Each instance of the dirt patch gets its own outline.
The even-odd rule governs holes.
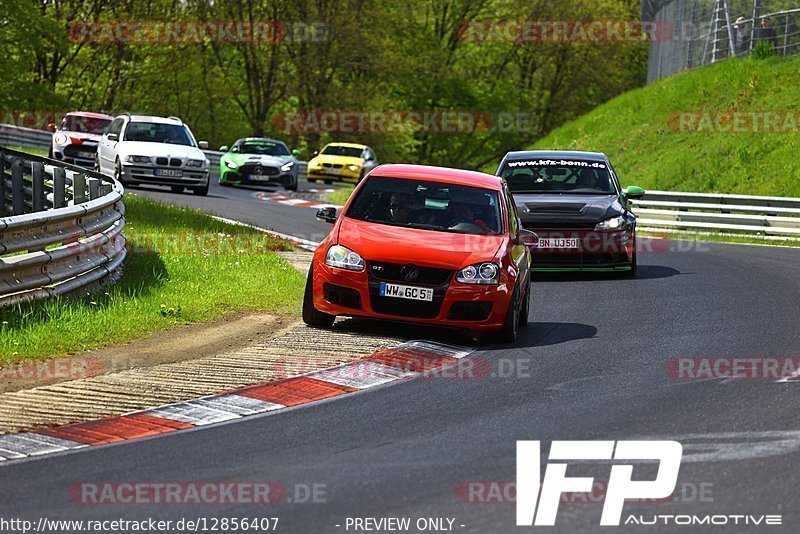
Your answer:
[[[84,378],[88,378],[135,368],[141,368],[202,358],[247,347],[283,333],[298,322],[295,318],[274,316],[266,314],[237,314],[213,322],[180,326],[173,330],[157,332],[145,338],[129,343],[81,353],[0,368],[0,393],[12,392]]]

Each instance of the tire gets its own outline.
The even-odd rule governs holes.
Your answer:
[[[302,317],[305,324],[313,327],[328,328],[332,326],[335,320],[335,316],[320,311],[315,308],[313,302],[313,264],[309,271],[306,284],[303,302]]]
[[[503,327],[497,334],[498,342],[510,344],[515,342],[517,338],[520,324],[520,311],[517,303],[518,291],[518,287],[512,294]]]
[[[298,183],[296,179],[294,182],[284,187],[288,191],[297,191],[298,189]]]
[[[318,180],[316,179],[311,178],[307,178],[307,182],[310,183],[318,183]]]
[[[207,195],[209,191],[209,182],[206,183],[206,184],[202,186],[194,187],[192,189],[193,194],[197,196],[207,196]]]
[[[114,179],[124,185],[125,183],[122,176],[122,172],[121,165],[119,161],[119,159],[117,159],[115,163],[114,174]]]
[[[327,180],[323,180],[326,185],[331,185],[333,184],[333,180],[331,180],[325,179]]]
[[[632,243],[634,243],[633,248],[633,253],[632,260],[630,264],[630,269],[624,272],[623,276],[632,278],[636,276],[637,272],[638,262],[638,257],[636,248],[637,246],[635,235]]]
[[[525,294],[523,297],[523,302],[519,314],[519,328],[523,328],[528,326],[529,322],[530,302],[530,288],[531,286],[529,281],[526,288]]]
[[[359,174],[359,176],[356,183],[358,184],[359,183],[364,179],[365,174],[366,174],[364,169],[362,169]]]
[[[98,173],[101,173],[100,165],[99,160],[99,156],[96,155],[95,159],[94,164],[93,170]]]

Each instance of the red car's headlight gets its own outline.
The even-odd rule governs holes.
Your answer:
[[[456,281],[461,283],[474,284],[481,284],[485,285],[496,284],[499,282],[499,268],[496,264],[487,262],[471,265],[464,268],[459,271],[456,276]]]
[[[325,264],[331,267],[335,267],[349,270],[358,271],[364,270],[364,261],[359,254],[341,245],[334,245],[327,251]]]

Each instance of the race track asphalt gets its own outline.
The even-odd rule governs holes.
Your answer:
[[[315,533],[355,532],[345,529],[347,517],[449,517],[456,532],[599,532],[600,504],[561,504],[555,528],[516,528],[514,503],[471,503],[462,489],[471,481],[514,481],[516,440],[541,440],[547,449],[551,440],[667,439],[681,441],[685,449],[677,494],[667,502],[626,504],[623,516],[665,514],[783,514],[783,527],[627,527],[636,532],[797,531],[800,484],[800,384],[759,380],[679,380],[667,373],[670,359],[684,357],[797,357],[800,344],[800,250],[748,246],[662,241],[640,255],[640,274],[635,280],[608,276],[537,275],[532,292],[532,323],[513,346],[482,346],[469,358],[486,372],[454,377],[425,377],[277,413],[116,446],[99,447],[0,467],[0,517],[68,519],[280,517],[278,532]],[[78,505],[70,499],[69,489],[79,482],[233,481],[275,481],[288,489],[290,502],[272,505]],[[325,231],[326,225],[314,221],[313,210],[270,204],[252,199],[250,191],[214,187],[207,198],[158,193],[140,193],[211,210],[218,214],[305,237]],[[401,327],[401,334],[459,343],[450,333]],[[573,472],[607,481],[609,464],[581,464]],[[339,328],[385,329],[386,325],[354,321],[338,324]],[[302,488],[317,484],[318,502],[303,502]],[[639,476],[653,476],[653,470],[645,465]]]

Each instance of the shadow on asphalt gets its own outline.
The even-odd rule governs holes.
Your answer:
[[[531,322],[527,327],[520,330],[517,341],[513,346],[517,348],[550,346],[581,339],[594,338],[597,332],[597,328],[591,325],[579,323],[541,322]]]
[[[564,272],[533,272],[533,283],[552,282],[581,281],[630,280],[638,280],[667,278],[682,274],[680,271],[671,267],[656,265],[639,265],[636,276],[632,278],[626,276],[624,272],[585,272],[580,271]]]

